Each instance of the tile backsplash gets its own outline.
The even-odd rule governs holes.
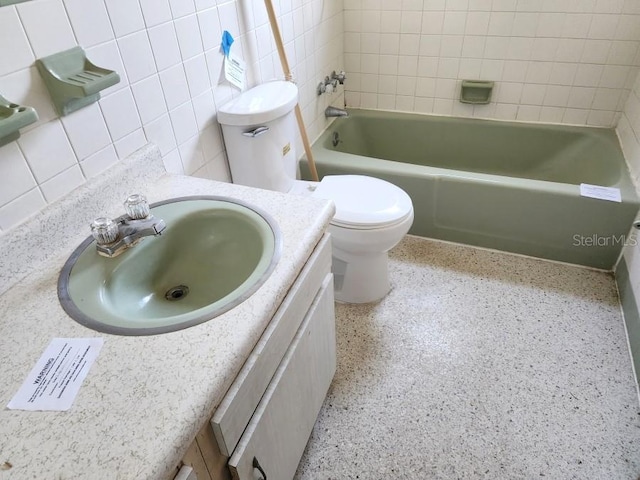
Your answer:
[[[0,232],[14,226],[149,142],[159,145],[167,171],[226,181],[229,175],[221,133],[216,117],[217,108],[239,93],[222,78],[223,56],[220,50],[221,33],[226,29],[236,38],[231,51],[247,62],[247,82],[249,86],[283,76],[263,0],[35,0],[0,9],[0,94],[14,102],[34,107],[40,116],[38,122],[21,130],[21,138],[0,148]],[[316,97],[315,90],[318,81],[333,70],[343,69],[343,1],[303,0],[273,0],[290,65],[300,90],[300,103],[310,138],[315,138],[325,127],[324,109],[329,101],[342,105],[342,95]],[[93,64],[118,71],[122,81],[104,91],[99,102],[64,117],[58,116],[34,64],[35,59],[77,46],[83,47]]]
[[[624,109],[618,125],[616,129],[624,152],[625,157],[630,168],[631,175],[640,197],[640,153],[640,76],[636,81],[629,95]],[[636,300],[640,300],[640,246],[638,243],[637,231],[632,228],[627,242],[623,251],[623,257],[626,262],[629,273],[629,278]]]
[[[349,106],[502,119],[608,126],[616,125],[635,80],[640,60],[640,2],[635,0],[405,0],[394,2],[375,0],[344,0],[345,50],[345,68],[350,74],[346,99]],[[458,102],[461,79],[494,80],[496,85],[491,105],[474,106]]]
[[[216,121],[216,109],[238,93],[222,77],[223,57],[219,47],[222,30],[229,30],[237,41],[231,49],[248,62],[248,86],[283,76],[263,0],[35,0],[0,9],[0,94],[17,103],[35,107],[41,120],[22,130],[22,137],[0,149],[0,232],[8,229],[149,142],[158,144],[168,171],[221,180],[230,180],[220,128]],[[406,0],[391,2],[374,0],[273,0],[291,66],[300,90],[300,103],[311,140],[328,125],[322,111],[330,103],[341,107],[345,95],[348,106],[491,118],[611,126],[620,125],[621,136],[640,139],[640,122],[634,117],[639,88],[635,83],[640,63],[640,2],[636,0]],[[95,64],[117,70],[122,82],[104,91],[99,102],[60,119],[35,68],[34,59],[80,45]],[[474,106],[457,102],[461,79],[495,80],[496,85],[491,105]],[[315,96],[316,84],[333,70],[346,69],[348,77],[344,94]],[[625,149],[633,170],[638,157],[627,140]],[[633,173],[640,180],[640,165]]]

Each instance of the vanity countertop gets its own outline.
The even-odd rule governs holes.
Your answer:
[[[148,147],[141,154],[150,167],[146,173],[119,181],[117,175],[141,171],[132,164],[125,162],[99,181],[92,181],[17,229],[0,236],[0,291],[6,290],[0,296],[0,404],[0,480],[66,480],[77,479],[158,480],[169,479],[198,430],[208,421],[322,235],[334,211],[330,202],[189,177],[165,174],[157,164],[159,156],[155,148]],[[199,195],[230,196],[256,206],[267,212],[278,222],[283,238],[283,251],[275,270],[259,290],[243,303],[211,321],[176,332],[153,336],[129,337],[105,334],[85,328],[68,317],[58,302],[56,286],[60,269],[73,250],[88,234],[88,222],[95,216],[116,216],[122,213],[122,199],[133,192],[146,194],[150,202],[179,197]],[[71,409],[66,412],[32,412],[6,409],[7,405],[51,340],[56,337],[70,338],[103,337],[104,345],[82,386]],[[93,211],[98,205],[104,206],[107,211]],[[70,214],[74,220],[63,222]]]

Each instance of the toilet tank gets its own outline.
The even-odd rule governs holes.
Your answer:
[[[259,85],[244,92],[218,110],[218,120],[221,125],[233,182],[239,184],[283,192],[289,191],[296,177],[297,161],[295,147],[296,123],[294,109],[298,100],[298,90],[295,84],[285,81],[274,81]]]

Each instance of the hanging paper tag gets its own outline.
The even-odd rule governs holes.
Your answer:
[[[221,48],[225,56],[224,67],[224,71],[225,79],[233,85],[243,91],[245,84],[245,76],[246,64],[242,59],[238,58],[231,54],[231,45],[235,42],[232,36],[226,29],[223,33],[221,41]]]
[[[236,58],[233,54],[229,54],[229,56],[225,58],[225,77],[227,81],[241,90],[243,90],[245,86],[245,74],[246,64],[241,58]]]

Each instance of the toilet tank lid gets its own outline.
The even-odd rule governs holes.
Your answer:
[[[219,108],[217,116],[219,123],[225,125],[246,126],[269,122],[285,115],[293,110],[298,100],[298,89],[296,85],[287,81],[273,81],[258,85],[242,93],[237,97]]]

